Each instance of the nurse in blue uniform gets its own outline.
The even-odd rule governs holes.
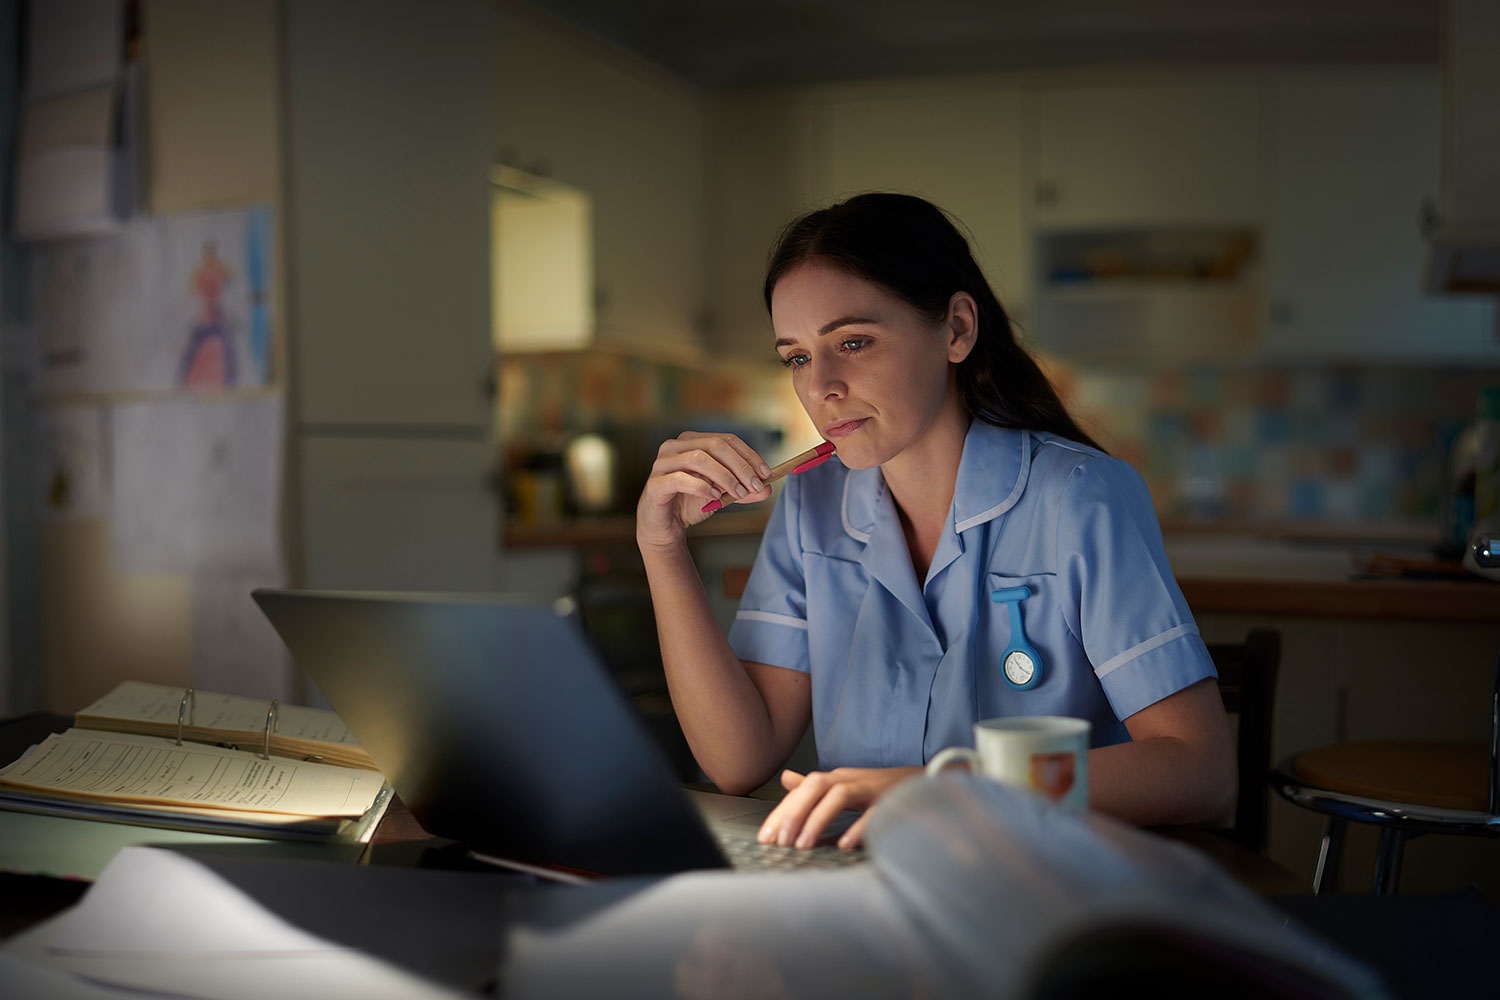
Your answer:
[[[1232,817],[1236,781],[1231,741],[1210,658],[1167,564],[1150,496],[1133,468],[1099,450],[1070,417],[1015,333],[963,237],[945,214],[922,198],[868,193],[808,214],[786,229],[772,257],[764,287],[778,353],[811,420],[838,449],[832,460],[784,481],[730,635],[719,630],[686,547],[685,528],[708,517],[703,505],[725,493],[743,504],[768,499],[765,460],[734,435],[687,433],[663,444],[638,506],[637,535],[651,587],[669,689],[688,742],[705,773],[726,792],[742,795],[775,775],[812,722],[820,770],[780,773],[787,795],[761,828],[762,841],[809,847],[840,810],[866,808],[947,745],[971,744],[974,721],[1004,715],[1072,715],[1091,721],[1090,807],[1138,824],[1226,824]],[[839,841],[852,847],[864,832],[862,818]]]

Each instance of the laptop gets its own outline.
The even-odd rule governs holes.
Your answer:
[[[583,636],[571,599],[550,602],[509,595],[459,595],[257,589],[251,595],[289,648],[297,665],[311,677],[426,831],[464,843],[479,856],[600,875],[654,874],[706,868],[791,869],[840,865],[864,856],[825,844],[808,852],[757,844],[754,835],[774,803],[684,790],[678,785],[664,757]],[[826,841],[853,818],[848,813]]]

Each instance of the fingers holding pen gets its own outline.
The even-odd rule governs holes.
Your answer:
[[[771,493],[763,477],[770,475],[770,468],[758,454],[735,435],[714,435],[687,432],[663,445],[658,460],[658,466],[666,463],[689,469],[717,488],[717,492],[709,498],[711,510],[714,502],[758,501],[768,498]]]

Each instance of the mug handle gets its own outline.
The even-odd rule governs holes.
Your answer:
[[[977,751],[967,747],[956,746],[946,748],[937,753],[926,766],[925,775],[934,777],[950,764],[960,760],[968,761],[971,769],[977,772],[980,768],[981,758]]]

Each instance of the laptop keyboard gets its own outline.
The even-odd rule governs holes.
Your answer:
[[[759,843],[753,840],[714,831],[715,840],[732,867],[738,870],[763,871],[798,871],[834,869],[865,861],[867,856],[863,848],[844,850],[830,844],[804,849]]]

